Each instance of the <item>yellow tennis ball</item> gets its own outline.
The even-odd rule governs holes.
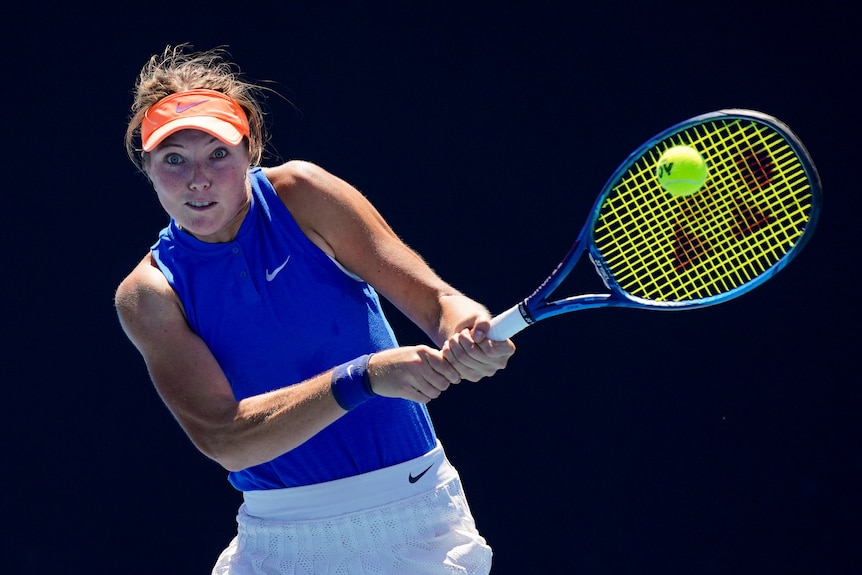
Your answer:
[[[689,196],[699,191],[707,179],[708,169],[705,161],[698,151],[691,147],[682,145],[678,145],[670,148],[661,155],[656,168],[656,176],[662,187],[672,195],[677,196]]]

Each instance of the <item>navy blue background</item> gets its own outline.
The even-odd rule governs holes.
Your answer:
[[[219,467],[196,452],[158,399],[139,356],[120,330],[112,306],[113,289],[151,244],[166,219],[147,183],[126,159],[122,143],[135,75],[148,57],[170,43],[190,42],[202,49],[225,44],[250,79],[269,80],[284,97],[267,101],[274,135],[267,164],[294,157],[313,160],[362,189],[400,234],[448,280],[498,313],[526,295],[563,256],[606,178],[636,146],[674,122],[718,108],[743,107],[763,110],[789,123],[809,149],[823,177],[826,204],[815,238],[789,267],[756,291],[721,307],[671,314],[604,309],[551,320],[517,336],[518,352],[505,372],[486,382],[455,388],[430,405],[440,436],[463,478],[479,526],[496,550],[494,573],[686,574],[851,573],[860,565],[859,350],[858,157],[858,15],[813,5],[691,4],[676,10],[662,4],[541,2],[518,6],[486,2],[298,3],[235,6],[231,10],[186,4],[41,7],[29,2],[2,24],[4,249],[3,439],[4,573],[206,573],[235,530],[233,519],[239,500]],[[392,319],[402,343],[426,342],[416,329],[393,312]]]

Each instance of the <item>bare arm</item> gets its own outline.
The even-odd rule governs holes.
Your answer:
[[[221,369],[203,341],[189,328],[177,297],[148,255],[117,289],[116,304],[122,327],[143,356],[159,394],[195,445],[205,454],[232,471],[271,459],[299,445],[345,413],[336,403],[329,390],[328,374],[323,374],[300,385],[287,387],[237,402]]]
[[[440,278],[420,256],[401,241],[370,202],[352,186],[315,165],[305,162],[290,162],[266,172],[282,199],[308,237],[322,249],[351,271],[364,279],[422,329],[442,349],[445,359],[459,371],[459,378],[474,381],[491,375],[505,366],[514,349],[512,342],[492,342],[485,338],[489,325],[490,315],[486,308],[460,292]]]
[[[352,186],[321,168],[308,162],[293,161],[267,170],[267,175],[305,234],[320,248],[349,270],[362,278],[395,305],[440,346],[450,334],[441,321],[439,298],[462,295],[437,276],[418,254],[406,246],[367,199]]]
[[[346,413],[336,402],[330,388],[332,369],[301,383],[285,382],[285,387],[236,402],[224,373],[204,342],[189,328],[177,296],[148,255],[121,284],[116,292],[116,306],[122,327],[144,358],[152,380],[160,396],[189,437],[199,450],[229,470],[239,470],[268,461],[300,445]],[[380,352],[374,356],[377,371],[375,385],[379,394],[424,402],[436,397],[460,376],[437,351],[423,345]]]

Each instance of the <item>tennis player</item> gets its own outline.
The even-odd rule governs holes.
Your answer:
[[[477,530],[459,479],[436,435],[425,404],[461,380],[478,381],[505,367],[515,345],[486,338],[490,317],[487,309],[446,283],[394,233],[373,206],[351,185],[310,162],[294,161],[271,167],[259,166],[266,138],[258,85],[245,81],[223,50],[195,52],[182,45],[152,56],[139,74],[125,143],[129,156],[149,179],[170,221],[148,253],[117,288],[116,305],[122,327],[142,355],[159,394],[197,449],[226,468],[230,483],[243,494],[236,536],[216,561],[213,574],[351,573],[436,574],[489,572],[493,553]],[[382,311],[378,294],[387,298],[426,333],[436,346],[399,346]]]

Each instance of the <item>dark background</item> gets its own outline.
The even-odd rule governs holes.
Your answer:
[[[313,160],[361,188],[402,236],[448,280],[498,313],[531,291],[564,254],[606,178],[635,147],[673,122],[727,106],[759,109],[781,118],[795,130],[813,155],[824,182],[825,207],[814,239],[791,265],[763,287],[725,305],[678,314],[604,309],[556,319],[521,333],[509,369],[487,382],[455,388],[429,407],[450,458],[461,472],[478,525],[495,549],[495,575],[544,573],[637,574],[841,574],[858,572],[860,561],[859,435],[860,379],[858,212],[860,18],[822,3],[565,3],[427,2],[335,2],[143,5],[130,3],[44,7],[29,1],[4,17],[2,38],[4,227],[3,460],[3,573],[206,573],[234,532],[234,514],[241,498],[229,487],[222,469],[196,452],[156,396],[139,355],[121,333],[112,306],[113,289],[154,241],[166,219],[147,183],[126,159],[122,143],[136,73],[151,54],[186,40],[201,49],[225,45],[250,79],[270,80],[283,97],[268,100],[273,138],[268,164],[293,157]],[[403,344],[426,340],[394,313],[391,318]]]

